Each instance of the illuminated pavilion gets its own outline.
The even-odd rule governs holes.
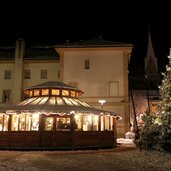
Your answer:
[[[97,109],[84,102],[79,99],[79,96],[84,93],[77,88],[71,86],[58,81],[51,81],[38,85],[30,87],[25,89],[24,92],[26,99],[18,104],[8,107],[0,108],[0,149],[71,149],[97,147],[95,148],[114,147],[116,144],[116,123],[117,117],[115,113],[107,111],[101,109]]]

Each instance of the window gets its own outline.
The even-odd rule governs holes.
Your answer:
[[[109,116],[105,116],[104,119],[105,117],[105,131],[108,131],[109,129],[109,124],[110,126],[109,121]]]
[[[83,115],[83,131],[91,131],[92,129],[92,115]]]
[[[75,93],[76,95],[75,91],[70,91],[71,95],[71,97],[75,97]]]
[[[59,95],[60,91],[57,89],[52,89],[51,92],[52,95]]]
[[[101,131],[104,131],[104,116],[100,116],[101,126]]]
[[[47,70],[41,70],[41,79],[47,79]]]
[[[3,90],[2,101],[4,103],[11,101],[10,100],[11,94],[11,90]]]
[[[26,129],[26,115],[22,114],[20,115],[19,116],[19,131],[25,131]]]
[[[31,70],[25,70],[24,73],[24,78],[27,79],[31,79]]]
[[[62,90],[62,96],[69,96],[69,91],[67,90]]]
[[[33,116],[32,114],[31,121],[31,130],[34,131],[38,131],[39,129],[39,114],[34,114]]]
[[[12,115],[12,119],[11,130],[14,131],[18,131],[18,127],[19,117],[17,114],[13,114],[15,115]]]
[[[97,115],[93,115],[93,131],[98,131],[99,127],[98,128],[99,124],[99,116]]]
[[[5,74],[4,79],[11,79],[11,70],[5,70]]]
[[[71,126],[71,122],[69,117],[64,118],[66,117],[62,117],[60,118],[56,118],[56,130],[59,131],[70,131]]]
[[[0,115],[0,131],[8,131],[8,125],[9,115],[1,114]]]
[[[82,130],[82,115],[80,114],[76,114],[75,116],[76,128],[77,132],[78,131]]]
[[[47,131],[53,131],[53,124],[54,120],[53,117],[48,117],[44,118],[44,130]]]
[[[40,96],[40,90],[34,90],[33,93],[34,91],[34,96]]]
[[[90,60],[89,59],[85,59],[85,69],[90,69]]]
[[[110,116],[110,130],[113,131],[114,124],[113,121],[114,123],[113,116]]]
[[[32,115],[28,114],[22,114],[16,115],[18,114],[14,114],[12,115],[11,130],[14,131],[38,131],[39,129],[39,115],[37,114]]]
[[[33,95],[33,91],[31,91],[33,90],[29,91],[29,97],[32,97]]]
[[[58,79],[60,79],[60,71],[58,69]]]
[[[49,95],[49,89],[42,89],[42,95]]]

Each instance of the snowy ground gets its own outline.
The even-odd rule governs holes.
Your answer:
[[[90,150],[80,151],[82,150],[74,151],[7,151],[0,151],[0,171],[76,171],[74,170],[83,171],[113,171],[111,170],[120,171],[135,171],[139,170],[144,171],[148,170],[149,171],[163,171],[170,170],[171,162],[170,157],[171,159],[171,154],[152,151],[146,151],[142,150],[141,152],[137,149],[132,147],[133,143],[132,140],[120,138],[116,142],[123,147],[109,150],[96,150],[92,151]]]
[[[117,141],[118,144],[123,144],[134,145],[134,144],[132,139],[118,138]]]

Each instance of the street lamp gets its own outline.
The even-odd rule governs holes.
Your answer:
[[[97,101],[101,104],[101,108],[103,109],[103,104],[107,102],[105,101],[107,100],[101,99]]]
[[[148,75],[145,75],[146,82],[146,86],[147,96],[148,110],[149,114],[150,114],[150,107],[149,96],[149,92],[148,88],[149,90],[148,85],[149,87],[148,82]]]

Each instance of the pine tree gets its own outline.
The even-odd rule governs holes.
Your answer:
[[[167,151],[171,151],[171,47],[170,49],[170,53],[168,57],[169,61],[169,63],[170,64],[166,65],[166,72],[161,74],[163,75],[163,77],[161,86],[159,86],[159,90],[161,98],[161,101],[158,106],[159,112],[159,113],[161,116],[161,132],[160,141],[161,149],[163,149]]]
[[[166,72],[161,74],[163,75],[163,77],[161,86],[159,86],[159,92],[161,97],[161,101],[158,106],[159,113],[162,114],[166,114],[171,113],[171,47],[170,49],[170,55],[168,56],[169,60],[169,64],[167,65],[166,66]]]
[[[162,73],[163,77],[161,85],[159,87],[159,92],[161,97],[161,101],[158,105],[158,113],[154,115],[154,114],[147,115],[142,118],[144,122],[144,126],[142,128],[140,132],[140,137],[138,141],[140,142],[142,150],[143,149],[148,149],[158,150],[171,151],[171,50],[170,48],[170,53],[168,57],[169,61],[169,65],[166,65],[166,69],[165,73]]]

